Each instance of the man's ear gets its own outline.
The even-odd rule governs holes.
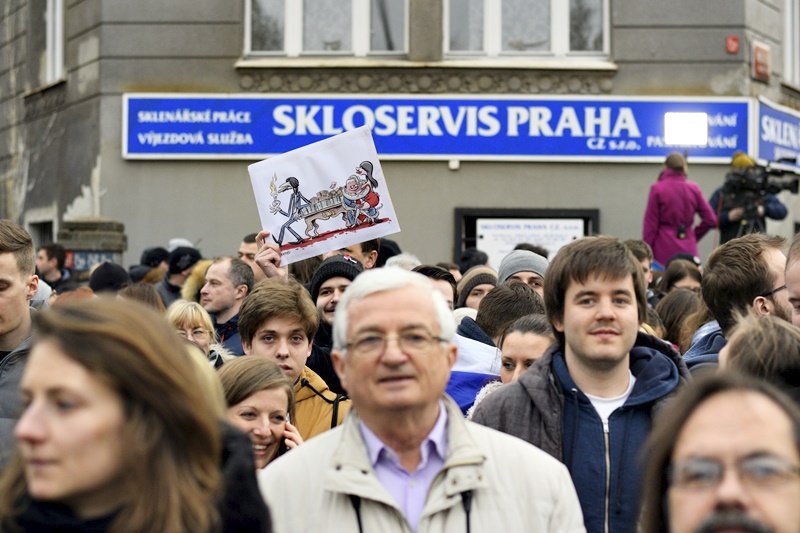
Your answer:
[[[243,284],[236,286],[235,291],[236,295],[235,298],[243,300],[247,295],[248,294],[248,290],[247,285]]]
[[[39,278],[36,274],[32,274],[34,275],[30,275],[26,283],[26,299],[30,302],[38,290]]]
[[[447,357],[448,355],[448,367],[451,371],[457,359],[457,347],[454,343],[450,343],[447,347],[448,352]]]
[[[335,373],[339,377],[342,387],[347,391],[347,376],[345,370],[345,357],[342,353],[337,350],[333,350],[331,353],[331,359]]]
[[[752,308],[756,315],[760,316],[772,314],[770,308],[767,302],[767,298],[762,296],[757,296],[752,303]]]
[[[554,329],[559,332],[562,333],[564,332],[563,322],[561,320],[553,318],[551,321],[551,324]]]
[[[378,250],[371,250],[367,256],[364,267],[365,269],[369,269],[374,267],[377,261],[378,255]]]
[[[251,343],[247,343],[244,339],[242,339],[241,344],[245,355],[252,355],[252,349],[251,351],[252,345]]]

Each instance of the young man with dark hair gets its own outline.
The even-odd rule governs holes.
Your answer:
[[[412,271],[420,273],[431,280],[436,290],[444,296],[451,310],[453,311],[457,295],[457,283],[453,274],[446,269],[439,266],[425,265],[420,265],[413,268]]]
[[[786,257],[782,252],[785,242],[783,238],[757,234],[750,234],[729,241],[719,247],[709,256],[701,282],[702,296],[711,314],[718,323],[718,328],[711,328],[696,339],[684,355],[685,362],[693,372],[701,368],[717,366],[719,352],[725,344],[727,336],[735,325],[737,316],[752,312],[758,315],[774,315],[790,322],[792,313],[785,279]]]
[[[203,307],[214,319],[215,328],[221,344],[234,355],[244,355],[242,341],[238,331],[239,311],[246,296],[252,291],[254,284],[252,269],[243,261],[237,258],[222,257],[216,259],[208,269],[206,273],[206,282],[200,292],[200,302]]]
[[[305,288],[294,280],[278,278],[270,278],[260,283],[246,299],[241,307],[238,326],[244,351],[249,356],[264,357],[276,363],[293,384],[295,395],[295,405],[292,421],[302,436],[306,440],[340,424],[350,405],[349,400],[330,391],[326,383],[305,364],[312,351],[312,341],[318,328],[319,320],[317,309]]]
[[[380,247],[380,239],[373,239],[348,246],[335,251],[329,252],[323,255],[324,259],[335,255],[348,255],[356,259],[361,263],[365,270],[371,269],[377,267]]]
[[[54,291],[58,292],[60,286],[70,279],[70,272],[65,268],[66,252],[62,245],[55,243],[51,243],[40,246],[36,254],[36,269],[40,278],[47,282]]]
[[[258,250],[258,246],[256,240],[257,233],[251,233],[244,236],[237,252],[237,257],[250,266],[253,272],[256,284],[266,278],[266,276],[260,267],[255,262],[255,256]]]
[[[29,351],[31,328],[31,320],[29,302],[37,290],[38,278],[34,272],[34,250],[31,236],[24,228],[9,220],[0,220],[0,467],[7,461],[15,447],[13,430],[22,408],[20,399],[19,384]]]
[[[659,339],[638,333],[646,311],[645,290],[641,265],[623,243],[613,237],[587,237],[570,243],[560,249],[549,266],[545,282],[545,301],[547,316],[558,341],[514,383],[491,393],[476,409],[472,420],[523,439],[543,449],[567,465],[577,489],[589,533],[636,531],[641,475],[636,456],[649,433],[653,408],[676,389],[680,380],[679,355]]]

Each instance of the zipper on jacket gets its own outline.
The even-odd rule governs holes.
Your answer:
[[[607,419],[603,421],[604,437],[605,465],[606,469],[605,476],[604,508],[604,532],[609,533],[609,506],[611,459],[610,454],[609,423]]]

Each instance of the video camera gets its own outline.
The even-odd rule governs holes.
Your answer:
[[[739,193],[752,193],[759,197],[769,194],[777,194],[783,190],[787,190],[794,194],[798,194],[800,183],[800,178],[796,177],[784,179],[774,178],[769,176],[782,176],[788,172],[795,172],[775,167],[771,164],[763,166],[735,169],[727,174],[724,187],[726,192],[734,194]]]
[[[740,207],[744,209],[741,226],[739,233],[744,234],[756,231],[763,231],[761,218],[758,213],[758,206],[762,204],[762,198],[769,194],[777,194],[782,191],[787,190],[794,194],[798,194],[800,183],[800,177],[784,178],[778,178],[773,176],[782,176],[788,173],[798,176],[798,167],[793,167],[794,159],[783,159],[764,166],[757,165],[749,168],[738,168],[731,171],[726,175],[723,187],[724,208],[728,210]]]

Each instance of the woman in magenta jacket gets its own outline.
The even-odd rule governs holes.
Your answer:
[[[686,161],[680,153],[673,152],[666,158],[664,170],[660,174],[658,180],[651,187],[644,217],[643,240],[651,246],[656,261],[663,265],[676,253],[688,253],[698,255],[697,242],[711,229],[716,227],[717,221],[715,214],[705,199],[699,186],[694,182],[688,180],[686,176]],[[700,223],[695,227],[695,213],[701,217]]]

